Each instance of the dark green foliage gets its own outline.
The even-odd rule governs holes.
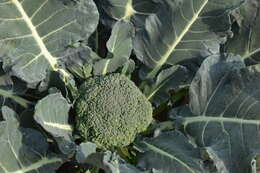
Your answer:
[[[260,0],[0,0],[0,157],[0,173],[26,173],[30,172],[45,173],[200,173],[260,173],[260,54]]]
[[[88,79],[80,88],[81,94],[76,102],[75,107],[77,113],[76,120],[76,127],[81,135],[89,141],[96,143],[99,147],[107,149],[113,147],[121,147],[129,145],[134,139],[136,134],[145,130],[152,121],[152,107],[150,103],[135,85],[135,84],[122,74],[111,74],[104,76],[99,76]]]

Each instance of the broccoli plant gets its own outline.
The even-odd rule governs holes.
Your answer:
[[[109,149],[113,147],[121,147],[126,146],[133,142],[136,134],[145,131],[152,120],[152,105],[142,93],[128,77],[117,73],[103,76],[92,77],[86,80],[80,87],[80,97],[75,101],[76,119],[76,128],[79,132],[86,140],[91,141],[98,145],[100,148]]]
[[[104,173],[179,173],[253,173],[260,172],[260,35],[260,0],[0,0],[0,173]]]

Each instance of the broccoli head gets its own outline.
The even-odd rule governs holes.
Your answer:
[[[101,148],[106,149],[110,149],[113,147],[121,147],[126,146],[133,142],[137,133],[144,132],[152,120],[152,107],[150,103],[132,81],[125,76],[120,74],[111,74],[109,75],[92,77],[85,81],[80,88],[80,95],[75,104],[75,109],[77,114],[76,119],[76,128],[81,136],[82,136],[86,139],[95,143]]]

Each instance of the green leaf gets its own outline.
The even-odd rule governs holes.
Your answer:
[[[47,153],[48,148],[48,144],[43,135],[42,135],[37,131],[33,129],[29,129],[19,128],[19,124],[16,118],[17,116],[14,111],[7,107],[2,107],[2,112],[4,116],[5,121],[0,122],[0,143],[1,147],[0,154],[2,156],[0,159],[0,172],[7,173],[20,173],[31,172],[48,173],[52,172],[54,173],[57,168],[63,163],[63,159],[60,158],[54,155],[54,153]]]
[[[85,79],[91,76],[92,76],[92,72],[94,64],[94,62],[99,61],[101,58],[93,51],[88,47],[83,45],[77,48],[68,48],[62,57],[62,60],[64,60],[64,63],[66,67],[74,76],[79,78],[81,79]]]
[[[56,94],[51,94],[40,100],[37,104],[35,108],[35,113],[34,117],[37,122],[47,131],[56,137],[63,136],[67,136],[71,135],[72,131],[72,128],[70,124],[69,126],[68,119],[68,113],[70,109],[71,105],[69,105],[66,99],[59,93],[54,93]]]
[[[65,50],[67,46],[81,40],[87,39],[91,33],[95,30],[98,22],[98,12],[94,3],[92,0],[84,1],[80,1],[74,5],[72,4],[64,5],[65,1],[57,0],[23,0],[2,0],[0,3],[0,45],[5,44],[9,45],[9,49],[1,53],[5,55],[2,59],[5,69],[11,69],[14,75],[29,83],[36,83],[42,80],[46,77],[47,71],[51,70],[60,72],[64,77],[68,77],[70,75],[59,65],[59,55]]]
[[[205,172],[202,167],[202,161],[200,157],[200,153],[198,149],[191,145],[188,140],[184,135],[177,131],[172,131],[168,132],[165,132],[154,138],[147,138],[140,141],[136,144],[138,149],[142,151],[138,162],[138,166],[147,170],[152,170],[159,173],[200,173]]]
[[[2,71],[0,71],[0,104],[1,106],[6,105],[11,106],[12,103],[18,104],[24,108],[28,108],[30,103],[31,102],[19,96],[19,94],[22,94],[26,89],[25,85],[19,81],[13,81],[13,79],[7,74]]]
[[[135,14],[135,11],[133,7],[133,0],[124,0],[120,1],[112,0],[106,0],[100,3],[103,5],[103,8],[110,16],[111,17],[117,20],[127,19],[128,18]],[[110,5],[107,5],[108,4]]]
[[[129,59],[124,65],[121,71],[121,74],[123,74],[127,76],[130,76],[132,72],[134,72],[136,65],[135,66],[135,61],[131,59]]]
[[[134,49],[138,59],[154,70],[149,74],[147,78],[153,78],[162,66],[167,64],[169,65],[173,65],[180,62],[194,58],[205,57],[219,52],[219,44],[224,42],[227,36],[231,31],[231,23],[229,14],[229,10],[239,5],[243,0],[170,0],[166,1],[159,1],[157,13],[151,15],[145,20],[145,24],[137,33],[134,42]]]
[[[156,3],[150,0],[119,0],[121,1],[115,0],[96,0],[98,1],[97,5],[98,4],[104,12],[105,13],[111,18],[117,21],[124,20],[129,20],[129,19],[134,22],[135,22],[142,19],[141,18],[149,14],[154,11],[155,6],[156,8]]]
[[[81,143],[78,148],[77,151],[76,155],[76,159],[78,163],[85,163],[87,159],[91,154],[95,153],[97,148],[96,144],[89,142],[84,142],[86,143]]]
[[[71,107],[71,106],[63,96],[59,93],[55,93],[47,96],[40,100],[35,107],[35,111],[34,118],[36,121],[38,123],[48,132],[55,138],[59,146],[60,150],[64,153],[68,154],[72,152],[74,152],[74,143],[72,139],[72,130],[73,132],[72,126],[68,123],[69,119],[69,111]]]
[[[255,170],[251,164],[253,159],[260,151],[260,135],[259,131],[260,121],[260,65],[250,66],[246,68],[240,56],[227,55],[223,56],[215,55],[206,59],[197,73],[190,87],[190,106],[191,110],[194,115],[184,115],[178,118],[181,123],[184,127],[186,133],[193,137],[199,147],[204,147],[215,164],[219,172],[230,173],[248,173]]]
[[[109,152],[111,151],[108,151],[104,152],[94,153],[89,156],[86,161],[87,163],[95,166],[102,169],[107,173],[145,173],[147,172],[143,172],[136,168],[134,166],[127,163],[123,160],[115,153]]]
[[[132,24],[130,22],[124,21],[119,21],[113,27],[111,36],[107,43],[107,48],[109,52],[112,56],[111,59],[109,56],[106,58],[96,62],[94,66],[94,74],[97,75],[103,75],[107,73],[114,72],[119,68],[123,66],[128,60],[131,54],[133,46],[132,43],[132,38],[134,33],[134,29]]]
[[[255,164],[256,168],[256,173],[260,173],[260,156],[258,155],[255,160],[256,160]]]
[[[179,65],[176,65],[169,68],[162,70],[158,75],[155,82],[150,84],[145,85],[144,91],[143,91],[146,96],[149,100],[153,102],[157,105],[160,105],[164,103],[168,100],[170,99],[170,90],[179,90],[181,86],[190,83],[192,79],[192,76],[187,68],[184,67]]]
[[[128,59],[130,57],[132,50],[132,38],[134,34],[134,30],[133,26],[130,22],[124,21],[119,21],[113,27],[111,36],[108,41],[106,45],[108,50],[113,56],[113,58],[117,58],[116,59],[120,58],[124,58]]]
[[[228,52],[241,55],[242,59],[246,59],[244,60],[249,64],[256,64],[260,62],[259,55],[260,57],[260,15],[258,11],[260,10],[260,2],[255,0],[247,0],[245,4],[241,6],[238,10],[235,11],[234,15],[240,28],[239,29],[238,33],[234,35],[234,37],[227,42],[227,50]]]

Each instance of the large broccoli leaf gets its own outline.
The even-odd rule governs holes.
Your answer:
[[[163,65],[167,64],[172,65],[188,59],[207,56],[219,52],[219,44],[224,42],[226,37],[231,31],[231,23],[229,14],[229,10],[241,4],[242,0],[172,0],[168,1],[159,1],[157,12],[149,16],[145,21],[145,25],[137,33],[134,43],[134,49],[138,59],[154,70],[148,75],[149,78],[154,76]]]
[[[27,172],[38,173],[54,173],[57,168],[63,163],[63,159],[52,154],[47,152],[48,148],[48,144],[46,140],[43,135],[36,131],[37,130],[29,129],[19,128],[19,124],[16,118],[15,112],[7,107],[2,107],[2,112],[4,116],[5,121],[0,122],[0,143],[1,147],[0,154],[1,155],[0,162],[0,172],[3,173],[23,173]]]
[[[188,140],[184,135],[179,132],[173,131],[169,132],[165,132],[154,138],[149,138],[139,141],[136,145],[139,150],[141,150],[141,154],[138,161],[138,166],[146,170],[161,173],[200,173],[205,172],[202,165],[202,160],[200,157],[200,153],[199,149],[190,144]]]
[[[185,130],[190,136],[194,138],[198,146],[204,147],[215,164],[219,172],[228,173],[248,173],[255,170],[252,165],[254,157],[260,152],[260,135],[259,131],[260,121],[260,66],[257,65],[246,68],[242,61],[240,56],[222,56],[216,55],[206,59],[197,73],[190,87],[190,106],[193,116],[187,115],[188,116],[178,117]]]
[[[254,0],[247,0],[245,4],[242,5],[239,9],[234,12],[235,19],[236,19],[239,26],[238,34],[237,32],[232,39],[227,42],[227,51],[236,54],[240,54],[243,59],[249,64],[256,64],[260,62],[260,57],[259,59],[260,53],[260,16],[259,12],[260,6],[260,1]]]
[[[65,4],[66,1],[58,0],[0,0],[0,47],[4,44],[9,45],[9,49],[4,49],[2,61],[6,70],[10,68],[14,75],[29,83],[36,83],[44,79],[48,70],[60,71],[65,76],[70,75],[59,65],[59,56],[65,49],[68,45],[83,39],[87,39],[91,33],[95,30],[98,22],[98,12],[93,1],[92,0],[84,1],[79,1],[75,4],[71,3]]]

